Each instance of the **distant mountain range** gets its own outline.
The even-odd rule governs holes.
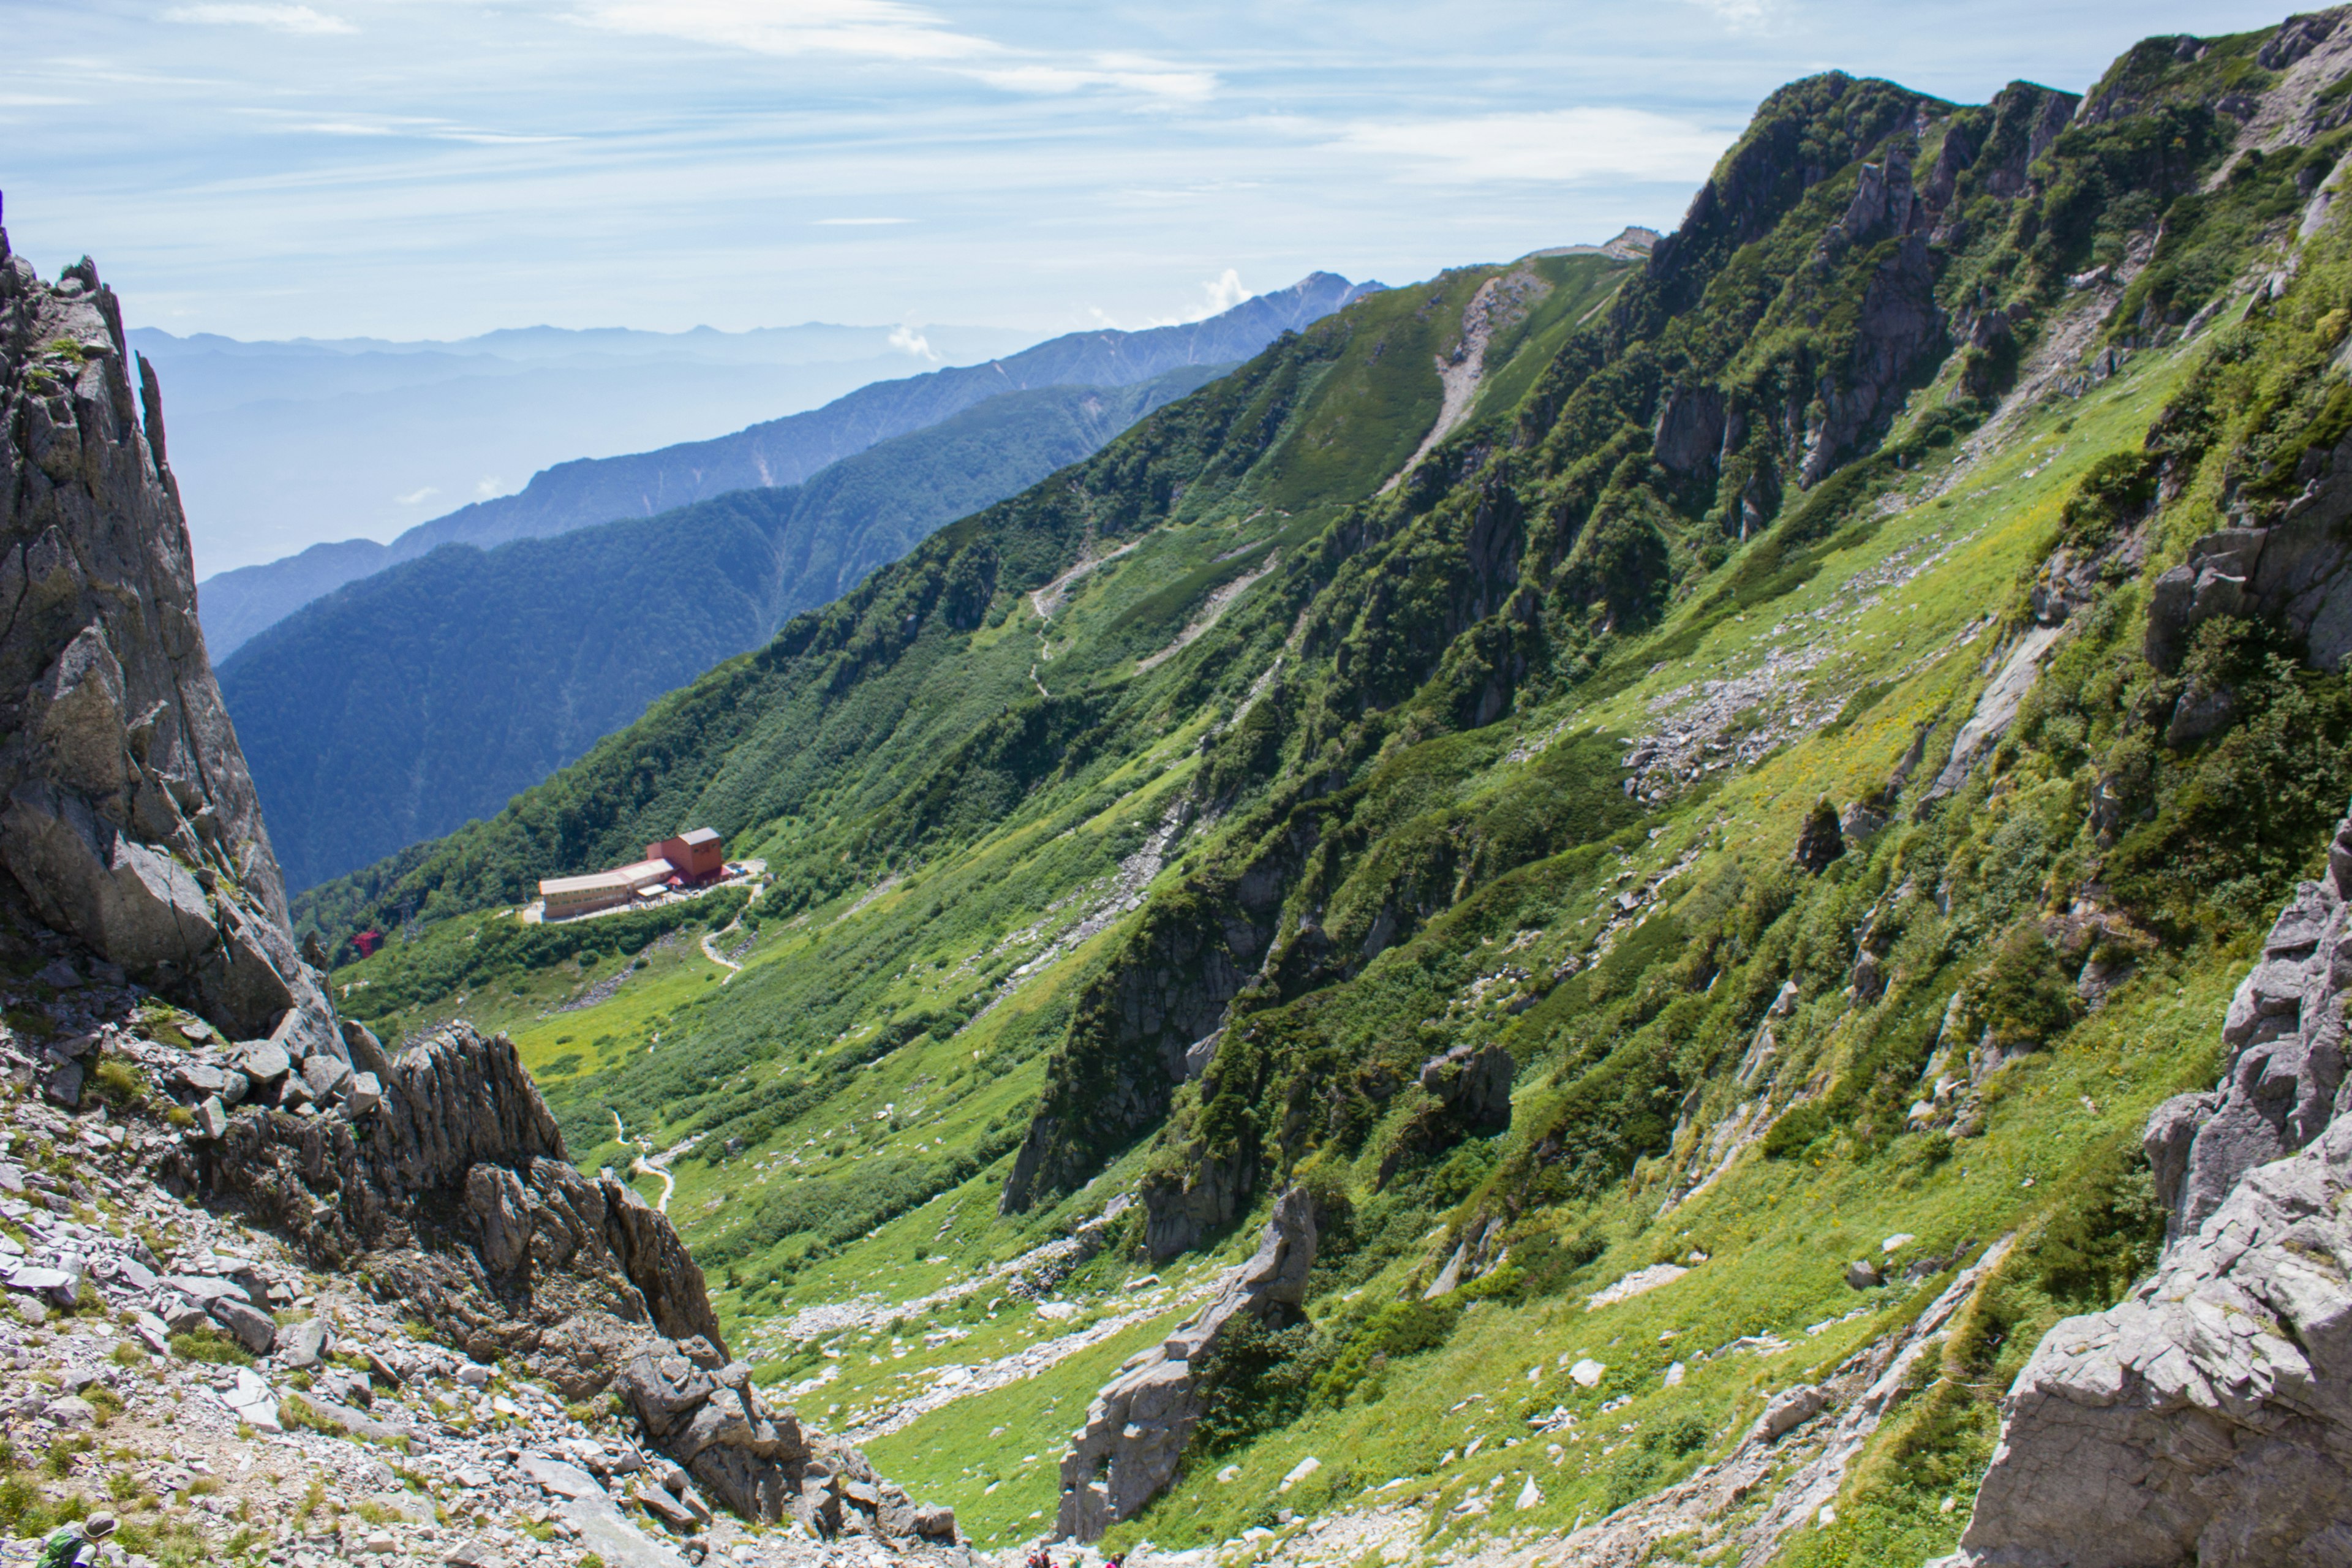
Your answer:
[[[130,345],[156,366],[170,405],[176,467],[203,573],[270,563],[325,537],[385,539],[467,502],[519,489],[533,472],[565,459],[641,451],[816,406],[869,382],[1015,353],[1044,335],[995,329],[812,324],[752,331],[521,329],[457,341],[305,340],[251,342],[134,328]]]
[[[1182,366],[1127,388],[1061,387],[1007,393],[834,464],[799,486],[743,489],[674,511],[483,549],[455,542],[328,592],[225,658],[218,671],[290,886],[305,888],[484,816],[638,716],[649,702],[770,637],[789,616],[832,600],[954,518],[978,510],[1093,453],[1139,418],[1222,374],[1226,366]]]
[[[409,530],[386,545],[362,539],[317,545],[283,560],[215,574],[201,584],[200,612],[213,657],[222,660],[256,634],[330,589],[453,542],[486,546],[663,511],[737,489],[792,485],[878,442],[930,426],[1001,393],[1045,387],[1134,385],[1180,366],[1236,363],[1254,354],[1285,331],[1301,329],[1381,286],[1318,272],[1282,290],[1259,296],[1203,321],[1131,331],[1098,331],[1069,334],[986,363],[866,384],[818,408],[759,424],[715,439],[686,442],[633,455],[563,462],[539,472],[520,492],[476,502]],[[491,335],[510,352],[596,334],[545,336],[547,329]],[[801,348],[811,354],[825,344],[845,349],[848,340],[811,336]],[[800,328],[788,332],[840,334],[856,329]]]

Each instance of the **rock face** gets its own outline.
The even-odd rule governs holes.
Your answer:
[[[1473,1131],[1492,1132],[1507,1130],[1511,1122],[1511,1089],[1517,1066],[1508,1049],[1498,1043],[1491,1042],[1475,1050],[1465,1043],[1425,1062],[1419,1074],[1421,1088],[1439,1100]]]
[[[139,397],[131,395],[119,309],[85,260],[46,287],[0,238],[0,899],[10,930],[37,925],[45,985],[79,987],[93,974],[131,1004],[136,981],[196,1011],[169,1047],[115,1023],[44,1048],[42,1091],[70,1110],[81,1100],[85,1057],[127,1054],[190,1112],[181,1138],[156,1140],[159,1181],[180,1197],[229,1197],[325,1270],[358,1270],[379,1300],[428,1324],[471,1356],[459,1379],[483,1387],[492,1358],[511,1357],[577,1400],[620,1382],[648,1432],[679,1466],[647,1504],[687,1527],[709,1519],[694,1481],[744,1514],[773,1521],[791,1512],[823,1531],[953,1541],[952,1513],[918,1507],[856,1452],[803,1433],[792,1415],[763,1411],[743,1366],[730,1363],[702,1275],[668,1221],[617,1180],[583,1174],[510,1042],[457,1023],[393,1058],[363,1026],[339,1019],[289,931],[281,877],[197,626],[187,531],[164,453],[159,390],[142,363]],[[107,1266],[157,1306],[142,1333],[218,1325],[252,1351],[317,1368],[310,1405],[347,1429],[392,1434],[336,1401],[350,1374],[321,1365],[323,1325],[281,1329],[271,1310],[295,1299],[230,1268],[157,1279],[153,1258],[110,1258]],[[85,1285],[81,1271],[22,1260],[8,1285],[70,1306]]]
[[[2302,458],[2294,478],[2301,488],[2281,506],[2235,502],[2243,525],[2224,529],[2195,541],[2185,561],[2159,576],[2151,594],[2144,649],[2149,661],[2168,673],[2178,670],[2198,626],[2219,616],[2269,618],[2305,642],[2307,661],[2323,670],[2340,670],[2352,648],[2352,541],[2343,527],[2352,517],[2352,437],[2328,447],[2313,447]],[[2184,731],[2212,727],[2208,715],[2191,711],[2178,719]],[[2180,700],[2183,706],[2211,706],[2220,694],[2189,691]]]
[[[429,1038],[390,1063],[379,1109],[362,1122],[256,1108],[240,1109],[202,1156],[196,1178],[207,1189],[236,1193],[320,1262],[343,1267],[366,1255],[372,1269],[422,1315],[475,1354],[513,1353],[578,1397],[604,1388],[629,1346],[652,1333],[724,1345],[698,1270],[667,1221],[616,1179],[586,1177],[569,1163],[559,1129],[509,1041],[458,1024]]]
[[[2145,1139],[2161,1193],[2172,1210],[2171,1238],[2156,1274],[2111,1311],[2062,1321],[2043,1340],[2005,1399],[2003,1432],[1957,1559],[1973,1568],[2131,1568],[2151,1563],[2252,1564],[2352,1562],[2352,1118],[2343,1114],[2343,999],[2352,974],[2346,895],[2352,892],[2352,819],[2337,826],[2326,879],[2302,885],[2268,935],[2262,960],[2237,991],[2222,1026],[2229,1065],[2217,1089],[2168,1100],[2152,1115]]]
[[[1213,1302],[1161,1344],[1134,1358],[1095,1398],[1076,1443],[1060,1463],[1062,1493],[1055,1531],[1063,1538],[1088,1542],[1135,1513],[1168,1485],[1203,1408],[1199,1388],[1201,1363],[1231,1321],[1245,1313],[1267,1322],[1303,1304],[1317,1245],[1318,1227],[1313,1201],[1304,1189],[1293,1188],[1279,1197],[1255,1255],[1237,1271]]]
[[[291,1007],[320,1020],[331,1015],[289,934],[284,890],[246,763],[220,699],[197,622],[190,541],[165,453],[159,387],[143,360],[135,394],[117,301],[85,258],[47,286],[0,234],[0,596],[11,608],[0,642],[0,860],[39,920],[239,1036],[267,1035]]]

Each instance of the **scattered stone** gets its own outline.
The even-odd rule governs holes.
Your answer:
[[[572,1463],[539,1454],[526,1454],[520,1462],[519,1468],[521,1473],[553,1495],[568,1499],[581,1499],[605,1495],[603,1485],[586,1470]]]
[[[282,1363],[292,1370],[306,1370],[319,1365],[327,1352],[331,1339],[330,1326],[321,1319],[314,1318],[289,1325],[278,1331],[277,1350]]]
[[[96,1421],[96,1409],[90,1403],[76,1395],[68,1395],[47,1402],[41,1409],[42,1416],[61,1427],[70,1430],[92,1427]]]
[[[1588,1389],[1597,1386],[1606,1373],[1605,1364],[1588,1357],[1576,1361],[1570,1369],[1570,1376],[1578,1386]]]
[[[1772,1398],[1750,1431],[1750,1439],[1766,1443],[1774,1442],[1788,1432],[1820,1413],[1828,1402],[1828,1395],[1821,1387],[1808,1384],[1788,1389]]]
[[[1309,1478],[1320,1468],[1320,1459],[1313,1456],[1308,1456],[1301,1460],[1284,1477],[1277,1489],[1278,1493],[1286,1493],[1295,1486]]]
[[[209,1141],[219,1139],[226,1133],[228,1124],[227,1110],[218,1094],[206,1098],[194,1108],[194,1130],[200,1137]]]
[[[207,1310],[214,1320],[231,1331],[248,1351],[257,1355],[267,1354],[275,1343],[278,1327],[268,1314],[234,1297],[224,1295],[209,1303]]]
[[[1843,1272],[1844,1282],[1850,1287],[1858,1290],[1873,1289],[1885,1282],[1878,1269],[1868,1259],[1855,1259],[1847,1265]]]

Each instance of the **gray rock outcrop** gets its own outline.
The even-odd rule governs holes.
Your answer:
[[[1277,1200],[1256,1252],[1233,1277],[1213,1302],[1160,1345],[1133,1357],[1094,1399],[1073,1447],[1060,1461],[1061,1496],[1055,1532],[1064,1539],[1090,1542],[1134,1514],[1168,1485],[1203,1410],[1200,1384],[1202,1364],[1229,1324],[1243,1313],[1270,1323],[1303,1304],[1317,1247],[1318,1223],[1313,1200],[1303,1188],[1292,1188]]]
[[[159,1138],[155,1178],[183,1198],[227,1199],[327,1269],[360,1270],[368,1289],[475,1357],[459,1377],[483,1387],[489,1360],[509,1357],[578,1400],[620,1380],[654,1440],[676,1460],[670,1517],[688,1527],[709,1518],[694,1483],[747,1516],[907,1541],[954,1539],[952,1512],[919,1507],[859,1455],[762,1408],[745,1367],[730,1361],[700,1272],[668,1220],[615,1178],[583,1174],[510,1042],[456,1023],[394,1058],[367,1028],[337,1016],[289,930],[282,879],[197,626],[188,532],[165,456],[159,391],[144,363],[134,399],[118,305],[85,259],[46,286],[0,236],[0,909],[7,932],[33,931],[45,986],[145,985],[188,1006],[170,1044],[108,1026],[46,1047],[41,1089],[69,1108],[81,1100],[85,1058],[125,1053],[190,1112],[177,1142]],[[367,1384],[323,1363],[327,1328],[319,1321],[280,1327],[272,1311],[295,1297],[243,1270],[156,1278],[152,1256],[108,1262],[156,1303],[150,1339],[210,1323],[313,1373],[310,1409],[344,1429],[389,1441],[401,1433],[342,1404]],[[79,1254],[71,1269],[20,1264],[8,1283],[71,1307],[86,1286]]]
[[[2229,1063],[2216,1090],[2169,1100],[2151,1116],[2145,1140],[2160,1194],[2171,1209],[2170,1238],[2156,1273],[2110,1311],[2063,1320],[2049,1331],[2005,1397],[2003,1430],[1955,1563],[1973,1568],[2140,1568],[2148,1564],[2352,1563],[2352,1128],[2343,1080],[2343,1001],[2352,971],[2346,895],[2352,892],[2352,819],[2337,826],[2325,879],[2302,884],[2266,937],[2262,959],[2236,992],[2222,1026]]]
[[[283,884],[243,755],[222,703],[197,623],[190,539],[164,449],[160,395],[152,369],[140,361],[135,392],[118,302],[86,258],[47,285],[0,234],[0,599],[9,609],[0,637],[0,862],[37,919],[238,1036],[267,1035],[291,1008],[321,1022],[332,1015],[289,932]]]
[[[725,1345],[700,1273],[667,1220],[616,1178],[586,1176],[570,1163],[560,1130],[509,1042],[455,1024],[390,1062],[379,1108],[362,1123],[256,1105],[238,1109],[221,1135],[201,1148],[194,1178],[205,1189],[236,1194],[324,1265],[347,1266],[365,1256],[374,1274],[442,1331],[477,1355],[514,1354],[579,1398],[606,1386],[631,1345],[653,1334]]]
[[[1491,1041],[1479,1048],[1462,1043],[1424,1063],[1418,1076],[1419,1085],[1475,1132],[1494,1132],[1508,1129],[1512,1117],[1511,1092],[1517,1065],[1507,1047]]]
[[[2340,670],[2352,648],[2352,540],[2344,528],[2352,516],[2352,437],[2328,447],[2314,447],[2304,455],[2294,477],[2301,489],[2282,505],[2253,508],[2242,501],[2236,525],[2194,541],[2184,561],[2158,576],[2150,595],[2144,649],[2148,660],[2168,674],[2179,670],[2198,626],[2218,617],[2270,618],[2305,644],[2307,661],[2322,670]],[[2184,691],[2181,703],[2211,705],[2221,694]],[[2189,731],[2207,721],[2192,711],[2179,720]]]

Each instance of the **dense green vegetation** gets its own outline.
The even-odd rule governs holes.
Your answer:
[[[1356,305],[1168,409],[1055,481],[950,527],[843,599],[678,695],[491,820],[310,900],[332,935],[386,909],[419,911],[419,956],[541,875],[700,814],[772,865],[740,975],[688,961],[590,1008],[511,1016],[582,1161],[614,1159],[613,1117],[676,1155],[673,1214],[718,1278],[728,1328],[814,1420],[857,1428],[919,1388],[1059,1337],[1067,1359],[876,1437],[877,1462],[950,1500],[983,1545],[1034,1536],[1055,1506],[1052,1459],[1089,1390],[1181,1318],[1211,1264],[1244,1254],[1279,1190],[1314,1194],[1321,1237],[1305,1310],[1233,1334],[1206,1365],[1209,1413],[1175,1486],[1107,1544],[1190,1547],[1394,1503],[1407,1551],[1431,1559],[1522,1528],[1565,1532],[1727,1456],[1771,1395],[1897,1336],[1967,1268],[1988,1267],[1849,1470],[1833,1513],[1773,1548],[1788,1563],[1910,1564],[1951,1549],[1998,1431],[1997,1396],[2058,1317],[2109,1304],[2148,1268],[2163,1228],[2137,1136],[2151,1106],[2213,1073],[2221,1013],[2278,900],[2317,865],[2352,763],[2352,699],[2277,626],[2210,619],[2169,675],[2146,658],[2148,585],[2227,516],[2271,514],[2352,421],[2337,356],[2352,319],[2352,236],[2331,223],[2297,237],[2302,154],[2234,163],[2218,95],[2261,89],[2247,40],[2135,52],[2100,89],[2101,117],[2038,88],[1958,109],[1884,83],[1819,77],[1777,94],[1646,266],[1571,256],[1456,272]],[[1535,277],[1548,289],[1500,339],[1472,419],[1389,487],[1434,416],[1450,331],[1484,288]],[[1097,1216],[1107,1241],[1043,1313],[998,1290],[926,1298]],[[1507,1052],[1515,1077],[1504,1131],[1423,1086],[1423,1064],[1456,1046]],[[2007,727],[1947,769],[1995,670],[2058,632]],[[904,1318],[791,1338],[793,1310],[866,1296]],[[398,945],[336,977],[389,981],[418,959]],[[2205,258],[2134,292],[2192,234]],[[2191,692],[2229,694],[2194,730],[2174,725]]]
[[[292,888],[306,888],[485,816],[641,714],[649,702],[768,637],[791,616],[834,598],[948,521],[1013,492],[1091,453],[1139,417],[1214,378],[1222,366],[1186,366],[1130,386],[1052,388],[1000,394],[932,427],[879,444],[793,487],[740,491],[655,516],[480,550],[454,543],[319,598],[244,645],[220,669],[221,684],[269,815],[273,843]]]

